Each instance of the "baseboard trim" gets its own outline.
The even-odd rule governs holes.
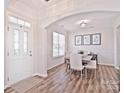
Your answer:
[[[11,85],[5,85],[4,88],[5,89],[9,88]]]
[[[47,71],[51,70],[64,64],[65,63],[62,63],[58,64],[54,66],[47,69]]]
[[[97,63],[100,65],[112,66],[115,66],[113,64],[109,64],[101,63]]]
[[[49,75],[45,74],[36,73],[32,74],[32,76],[36,76],[36,75],[40,76],[44,78],[45,78]]]
[[[115,66],[115,67],[118,71],[120,68]]]

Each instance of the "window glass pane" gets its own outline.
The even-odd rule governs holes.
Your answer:
[[[65,36],[61,34],[59,34],[59,53],[60,57],[62,55],[64,55],[65,51]]]
[[[53,57],[59,56],[58,55],[58,47],[59,49],[58,43],[59,39],[58,41],[58,33],[54,32],[53,33]]]
[[[24,25],[24,21],[20,19],[18,19],[18,24],[20,25]]]
[[[27,54],[28,50],[28,32],[25,31],[23,35],[24,35],[23,38],[23,44],[24,54]]]
[[[56,45],[55,43],[53,46],[53,57],[59,56],[58,55],[58,44]]]
[[[54,32],[53,33],[53,57],[61,56],[64,55],[65,51],[65,36],[61,34]]]
[[[13,23],[17,23],[17,18],[15,17],[9,16],[9,21]]]
[[[53,43],[57,43],[57,45],[59,40],[57,39],[59,39],[58,36],[59,34],[55,32],[53,32]]]
[[[19,31],[18,30],[14,30],[14,54],[17,55],[19,54]]]
[[[29,22],[25,22],[25,27],[31,27],[31,24]]]

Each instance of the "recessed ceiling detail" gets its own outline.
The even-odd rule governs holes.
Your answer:
[[[68,16],[58,20],[57,21],[53,23],[46,27],[48,28],[52,26],[54,26],[63,25],[65,29],[67,29],[69,31],[77,31],[81,29],[101,28],[112,28],[114,23],[116,19],[119,15],[119,12],[103,11],[96,11],[92,12],[88,12],[76,14]]]

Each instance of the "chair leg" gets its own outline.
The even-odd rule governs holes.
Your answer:
[[[71,79],[72,69],[70,69],[70,81]]]
[[[96,73],[97,73],[95,68],[95,80],[96,78]]]
[[[87,69],[85,67],[85,78],[87,78]]]
[[[70,71],[70,67],[69,64],[65,64],[67,65],[66,68],[66,72],[67,72],[69,68]]]
[[[82,69],[81,71],[81,80],[82,78]]]
[[[68,65],[66,63],[66,73],[67,71]]]
[[[68,67],[70,71],[70,63],[68,66]]]

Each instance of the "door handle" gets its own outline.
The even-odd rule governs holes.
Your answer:
[[[7,52],[7,56],[9,56],[9,52]]]
[[[29,56],[32,56],[32,51],[29,51]]]

